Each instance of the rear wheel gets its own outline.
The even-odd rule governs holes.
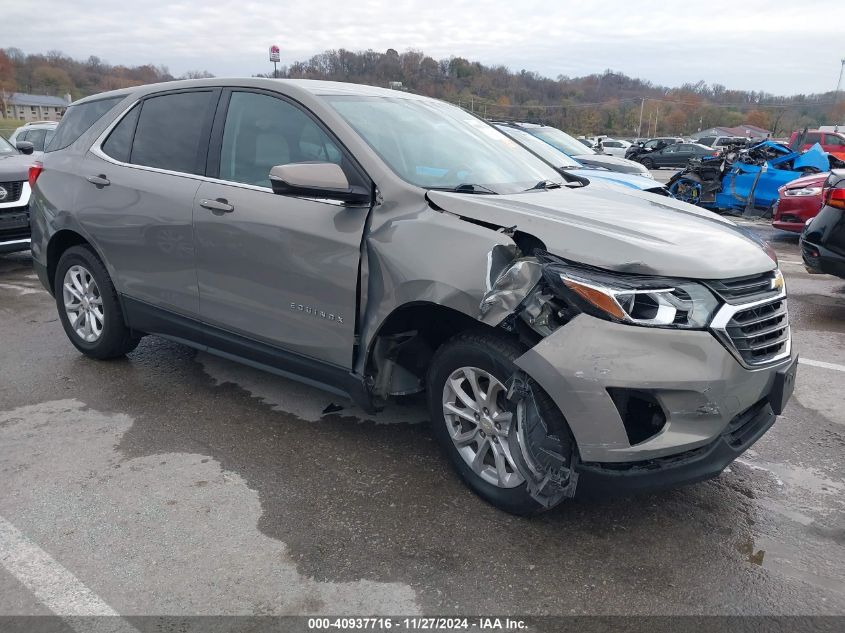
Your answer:
[[[530,495],[526,481],[518,468],[510,447],[515,445],[508,440],[517,427],[511,404],[508,400],[506,384],[509,378],[519,370],[512,362],[526,350],[514,340],[501,336],[482,333],[461,334],[443,345],[432,359],[427,379],[427,396],[433,432],[455,469],[468,486],[485,500],[508,512],[521,515],[534,514],[546,509]],[[557,433],[564,445],[561,450],[571,455],[572,440],[564,418],[549,396],[532,379],[531,386],[541,416]]]
[[[654,161],[650,158],[643,158],[640,162],[646,169],[650,170],[655,168]]]
[[[108,359],[125,355],[136,347],[140,339],[126,327],[116,290],[103,264],[88,246],[74,246],[65,251],[59,260],[54,283],[55,297],[61,322],[69,339],[85,355],[99,359]]]

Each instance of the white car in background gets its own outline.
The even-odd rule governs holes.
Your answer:
[[[627,148],[631,146],[630,142],[622,140],[604,138],[601,142],[600,146],[603,153],[624,158]]]
[[[33,144],[34,151],[42,152],[52,139],[52,138],[59,123],[55,121],[37,121],[35,122],[29,122],[16,129],[9,138],[10,144],[15,145],[17,141],[26,141]]]

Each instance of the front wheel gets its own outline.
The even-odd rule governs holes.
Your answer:
[[[54,292],[60,319],[67,336],[75,347],[85,355],[99,359],[109,359],[125,355],[136,347],[140,339],[126,327],[117,293],[105,267],[95,253],[88,246],[74,246],[63,252],[58,264],[54,284]]]
[[[457,336],[442,346],[432,360],[427,379],[427,396],[433,432],[455,469],[468,486],[481,497],[501,509],[514,514],[529,515],[549,509],[533,498],[518,465],[521,461],[510,452],[516,444],[510,436],[517,432],[517,423],[505,386],[511,376],[520,371],[513,362],[525,351],[517,342],[504,336],[482,333],[470,333]],[[530,381],[538,410],[545,421],[556,431],[555,438],[560,440],[559,451],[568,457],[572,454],[572,438],[563,416],[551,399],[534,381]]]
[[[651,170],[655,168],[653,160],[649,158],[642,158],[641,163],[646,169]]]

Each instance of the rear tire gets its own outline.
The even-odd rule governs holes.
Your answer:
[[[493,392],[499,394],[511,375],[519,370],[513,361],[524,353],[524,347],[514,340],[501,335],[485,333],[465,333],[457,336],[440,347],[432,359],[427,377],[427,398],[433,432],[458,474],[473,491],[485,500],[504,511],[518,515],[532,515],[547,510],[529,494],[526,482],[514,467],[507,453],[505,435],[490,426],[500,419],[502,430],[507,430],[504,421],[507,417],[504,406],[491,406],[491,417],[474,423],[467,413],[474,413],[472,409],[461,407],[461,416],[455,415],[453,407],[447,412],[448,393],[457,394],[452,385],[459,381],[466,386],[470,385],[463,370],[474,370],[477,377],[475,381],[488,396]],[[540,413],[544,420],[561,438],[567,455],[572,453],[573,440],[563,415],[551,399],[534,380],[529,381]],[[480,467],[472,468],[473,452],[477,457],[484,439],[488,441],[489,452]],[[458,444],[472,432],[475,423],[475,438],[459,448]],[[501,471],[495,453],[499,450],[499,459],[507,456],[505,468]],[[504,470],[504,476],[495,476]],[[463,392],[468,396],[471,389]]]
[[[54,282],[54,293],[61,323],[69,339],[78,350],[89,357],[104,360],[123,356],[136,348],[141,338],[127,328],[116,290],[104,265],[89,246],[79,245],[67,249],[62,255],[57,266]]]
[[[651,170],[655,168],[653,160],[649,158],[642,158],[641,163],[646,169]]]

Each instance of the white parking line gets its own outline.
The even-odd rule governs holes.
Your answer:
[[[4,518],[0,516],[0,564],[35,595],[39,601],[58,616],[67,617],[66,623],[72,628],[80,632],[108,632],[137,633],[137,629],[128,624],[119,614],[95,594],[70,572]],[[113,616],[94,619],[76,620],[77,616]]]
[[[799,363],[837,371],[845,372],[845,365],[843,365],[821,361],[812,360],[803,358],[799,358]]]

